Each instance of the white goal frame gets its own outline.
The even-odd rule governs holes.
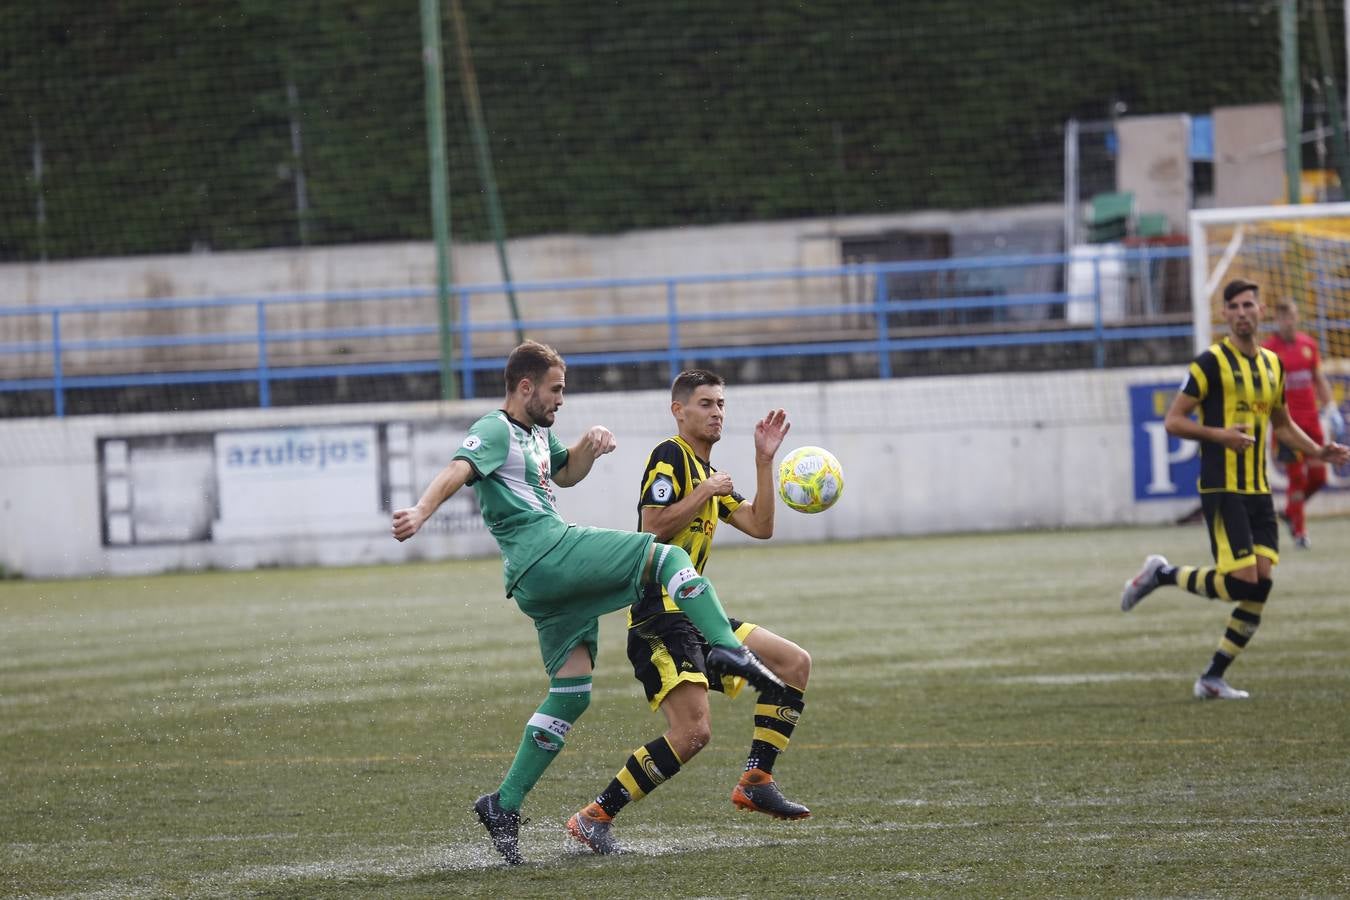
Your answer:
[[[1350,202],[1274,206],[1238,207],[1214,209],[1191,210],[1188,216],[1191,292],[1195,353],[1200,353],[1212,343],[1212,296],[1240,245],[1241,231],[1236,232],[1212,273],[1209,267],[1209,256],[1205,226],[1220,224],[1241,225],[1245,222],[1350,217]]]

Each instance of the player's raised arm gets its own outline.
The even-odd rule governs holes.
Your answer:
[[[586,477],[598,457],[613,451],[617,446],[615,436],[604,426],[596,425],[583,434],[576,444],[569,448],[566,463],[552,474],[553,483],[561,487],[571,487]]]
[[[473,467],[465,459],[454,459],[430,483],[415,506],[394,511],[392,515],[392,533],[395,539],[402,542],[413,536],[440,506],[466,484],[473,474]]]
[[[669,503],[669,495],[663,495],[663,491],[674,491],[668,480],[663,488],[661,481],[654,482],[649,492],[652,496],[644,496],[644,500],[658,500],[669,505],[643,505],[640,514],[640,530],[655,535],[659,542],[670,542],[691,523],[710,498],[718,496],[728,496],[735,491],[733,480],[728,473],[714,472],[677,500]]]
[[[754,436],[755,446],[756,490],[753,500],[740,506],[732,514],[729,520],[734,527],[752,537],[764,540],[773,536],[776,488],[774,476],[774,459],[791,426],[784,409],[775,409],[757,423]]]

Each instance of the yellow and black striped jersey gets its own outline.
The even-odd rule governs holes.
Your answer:
[[[638,512],[640,529],[643,508],[670,506],[686,496],[716,470],[710,463],[697,457],[692,448],[680,437],[676,436],[663,441],[651,453],[642,478]],[[734,491],[731,495],[710,498],[696,513],[691,522],[668,541],[687,551],[696,569],[702,573],[707,561],[718,520],[727,520],[744,501],[744,497]],[[663,588],[657,585],[649,585],[644,589],[643,598],[629,609],[629,623],[640,622],[660,612],[679,612],[678,607],[666,596]]]
[[[1244,356],[1226,336],[1194,359],[1189,368],[1183,392],[1199,401],[1200,423],[1208,427],[1226,428],[1244,424],[1255,443],[1243,451],[1234,451],[1212,441],[1200,441],[1200,466],[1199,488],[1201,492],[1223,491],[1250,494],[1270,494],[1266,460],[1270,439],[1270,418],[1272,411],[1284,407],[1284,372],[1278,356],[1271,350],[1259,347],[1254,357]]]

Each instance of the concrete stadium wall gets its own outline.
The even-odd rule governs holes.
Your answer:
[[[413,540],[400,545],[389,536],[389,509],[410,504],[455,450],[470,422],[497,403],[473,402],[299,408],[13,421],[0,430],[0,564],[11,573],[43,578],[269,566],[344,565],[495,555],[495,544],[482,526],[471,491],[462,491]],[[1166,368],[729,388],[727,432],[713,459],[744,491],[753,489],[753,424],[773,407],[786,407],[794,424],[784,449],[813,443],[831,449],[845,466],[846,488],[836,508],[812,517],[779,506],[776,541],[809,542],[930,533],[1168,522],[1196,504],[1187,491],[1188,450],[1158,437],[1157,420],[1178,379],[1178,371]],[[569,397],[555,427],[566,444],[592,424],[606,424],[620,443],[579,486],[558,491],[560,511],[569,521],[627,529],[635,527],[638,481],[650,448],[674,429],[664,391]],[[1350,493],[1336,489],[1316,501],[1320,512],[1350,512]],[[1187,536],[1197,559],[1204,555],[1202,535]],[[728,526],[718,541],[748,541]]]

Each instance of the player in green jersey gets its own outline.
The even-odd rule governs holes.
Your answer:
[[[590,703],[593,665],[598,651],[598,616],[636,603],[646,585],[659,583],[709,640],[708,669],[719,676],[739,676],[763,692],[781,691],[783,684],[734,633],[711,583],[697,571],[685,549],[656,542],[651,534],[568,525],[555,509],[553,488],[575,485],[589,474],[596,459],[616,447],[614,435],[602,426],[593,426],[571,447],[564,446],[551,431],[565,388],[565,362],[554,349],[529,340],[514,349],[505,366],[506,399],[502,407],[478,419],[449,463],[430,483],[415,506],[392,512],[392,535],[401,542],[411,538],[445,501],[466,485],[474,487],[482,516],[502,551],[505,594],[534,620],[550,686],[548,696],[527,723],[516,756],[498,791],[480,797],[473,806],[497,850],[513,865],[521,862],[518,838],[522,800],[562,749],[568,732]]]

